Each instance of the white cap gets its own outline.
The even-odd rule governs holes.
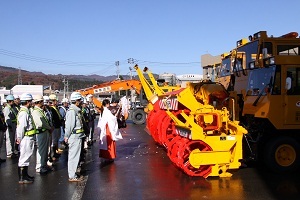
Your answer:
[[[57,100],[57,96],[55,94],[51,94],[49,97],[50,100]]]
[[[43,96],[41,95],[34,95],[33,98],[34,100],[32,101],[36,102],[43,101]]]
[[[4,98],[8,101],[13,101],[14,100],[14,96],[10,94],[6,96],[8,97]]]
[[[64,103],[68,103],[68,99],[67,98],[63,98],[61,102]]]
[[[33,98],[31,94],[29,93],[24,93],[20,96],[20,100],[23,101],[33,100]]]
[[[47,96],[43,96],[44,103],[49,102],[49,97]]]
[[[49,96],[43,96],[44,101],[45,100],[49,100]]]
[[[70,97],[71,101],[75,101],[81,99],[83,99],[82,95],[80,94],[82,93],[77,92],[73,92]]]

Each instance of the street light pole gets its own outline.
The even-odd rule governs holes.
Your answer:
[[[130,95],[131,103],[135,102],[134,101],[134,94],[135,92],[132,88],[131,91],[131,97]],[[129,64],[134,64],[134,59],[133,58],[129,58],[128,61]],[[132,81],[132,69],[133,68],[129,67],[130,73],[130,78]]]

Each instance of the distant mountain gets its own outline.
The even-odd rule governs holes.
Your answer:
[[[41,72],[31,72],[24,70],[20,70],[19,74],[19,69],[11,67],[0,66],[0,87],[6,87],[6,89],[10,89],[14,86],[18,84],[20,78],[23,85],[39,85],[50,86],[54,90],[62,90],[64,87],[63,78],[68,82],[69,91],[73,91],[79,89],[90,87],[94,85],[109,81],[115,80],[118,76],[100,76],[95,74],[93,75],[64,75],[60,74],[54,75],[48,75]],[[121,75],[120,77],[124,79],[128,79],[131,78],[127,75]]]

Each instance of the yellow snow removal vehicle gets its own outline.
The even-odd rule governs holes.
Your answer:
[[[240,126],[234,115],[236,106],[236,102],[228,96],[229,94],[224,87],[220,84],[208,81],[204,82],[190,84],[185,88],[174,88],[168,91],[165,91],[157,85],[153,80],[151,85],[145,77],[143,72],[137,65],[133,68],[136,70],[148,100],[151,105],[148,111],[147,124],[147,128],[155,141],[166,148],[168,156],[173,163],[187,174],[191,176],[201,176],[205,178],[211,176],[229,177],[233,174],[227,172],[232,169],[238,169],[241,165],[241,159],[243,159],[242,144],[243,134],[247,134],[247,130]],[[151,75],[147,67],[144,71]]]

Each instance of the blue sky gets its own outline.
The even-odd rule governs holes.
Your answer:
[[[202,74],[200,56],[207,53],[218,55],[231,50],[235,47],[236,41],[261,30],[266,30],[269,35],[279,36],[292,31],[300,32],[299,12],[300,0],[283,1],[275,0],[230,1],[214,0],[118,0],[55,0],[48,1],[36,0],[8,0],[10,1],[0,0],[0,65],[15,67],[30,71],[40,71],[47,74],[81,74],[85,75],[96,74],[106,76],[116,74],[117,68],[114,62],[119,61],[120,74],[129,74],[129,67],[134,65],[128,63],[128,58],[133,58],[140,67],[148,66],[153,73],[176,73],[177,75],[189,73]]]

